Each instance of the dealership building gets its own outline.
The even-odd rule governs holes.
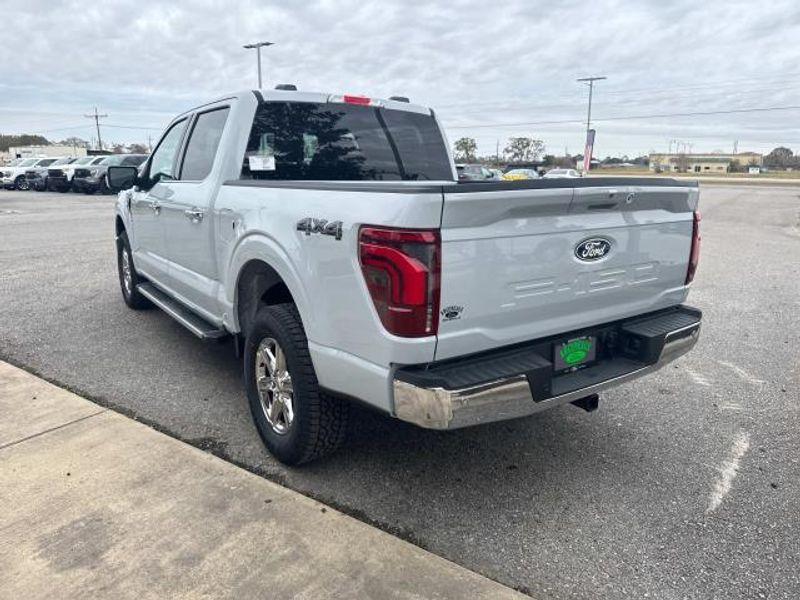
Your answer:
[[[87,151],[84,147],[61,145],[34,145],[30,146],[10,147],[8,151],[8,159],[23,158],[30,158],[39,157],[43,158],[50,157],[82,157],[87,155]]]
[[[649,154],[649,170],[655,172],[683,172],[706,173],[724,173],[728,171],[730,166],[734,164],[742,168],[746,168],[750,166],[763,166],[763,155],[755,152],[745,152],[734,154],[713,153],[707,154]]]

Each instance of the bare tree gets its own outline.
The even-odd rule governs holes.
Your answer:
[[[57,143],[66,146],[70,146],[80,148],[89,148],[89,142],[81,138],[77,137],[69,137]]]
[[[799,163],[798,158],[795,157],[791,149],[784,147],[777,147],[764,157],[764,165],[768,167],[779,168],[783,168],[792,167]]]
[[[457,140],[454,144],[454,149],[455,159],[467,162],[471,162],[475,160],[475,156],[477,148],[476,140],[473,138],[464,137]]]
[[[149,152],[148,146],[146,144],[136,143],[129,144],[127,149],[129,153],[134,154],[148,154]]]
[[[508,141],[505,152],[513,162],[526,162],[538,160],[545,151],[545,146],[543,141],[538,139],[527,137],[511,137]]]

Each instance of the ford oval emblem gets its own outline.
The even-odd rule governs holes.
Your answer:
[[[583,241],[575,247],[575,255],[579,260],[587,262],[595,261],[604,258],[610,251],[612,245],[610,241],[604,238],[591,238]]]

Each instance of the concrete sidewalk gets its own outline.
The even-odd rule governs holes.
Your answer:
[[[516,592],[325,506],[59,388],[0,361],[0,598],[163,598],[167,597],[306,598],[520,598]]]

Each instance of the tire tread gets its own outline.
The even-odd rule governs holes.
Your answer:
[[[297,452],[290,464],[302,464],[318,459],[335,451],[342,445],[346,437],[349,406],[347,402],[324,393],[320,389],[308,347],[308,342],[300,316],[294,304],[287,303],[261,307],[255,319],[256,323],[260,321],[259,316],[262,311],[268,311],[289,339],[294,351],[293,380],[299,377],[305,381],[302,409],[307,411],[308,429],[299,441],[303,445]]]

